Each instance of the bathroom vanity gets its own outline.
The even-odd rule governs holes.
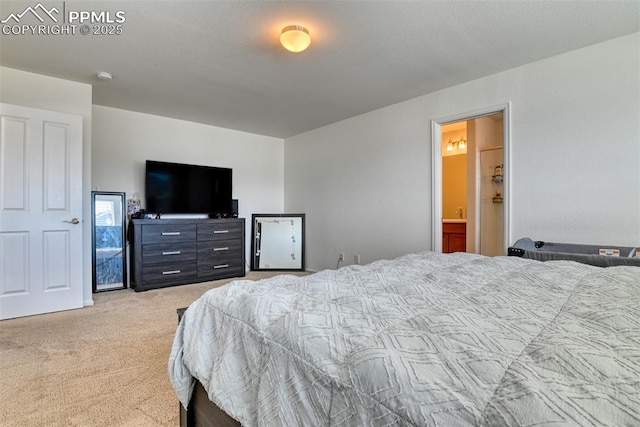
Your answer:
[[[442,253],[466,252],[466,219],[444,219],[442,225]]]

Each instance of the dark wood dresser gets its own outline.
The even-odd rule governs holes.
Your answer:
[[[228,219],[134,219],[130,221],[129,240],[131,257],[130,266],[131,287],[136,291],[140,291],[184,284],[241,276],[245,276],[245,218],[230,218]]]

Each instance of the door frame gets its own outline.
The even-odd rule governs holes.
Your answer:
[[[503,171],[504,193],[504,250],[510,245],[511,239],[511,141],[511,103],[507,102],[499,105],[431,120],[432,162],[432,224],[431,228],[432,236],[432,251],[437,252],[442,252],[442,137],[442,126],[451,123],[470,120],[495,114],[503,113],[503,131],[504,165]]]

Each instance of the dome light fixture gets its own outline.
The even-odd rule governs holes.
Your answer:
[[[283,47],[288,50],[295,53],[303,51],[310,45],[311,39],[309,32],[305,27],[298,25],[291,25],[284,28],[280,36],[280,41]]]

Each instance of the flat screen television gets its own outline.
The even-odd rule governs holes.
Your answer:
[[[212,214],[225,216],[231,213],[232,205],[232,169],[227,168],[183,164],[146,160],[145,189],[146,212],[161,214]]]

